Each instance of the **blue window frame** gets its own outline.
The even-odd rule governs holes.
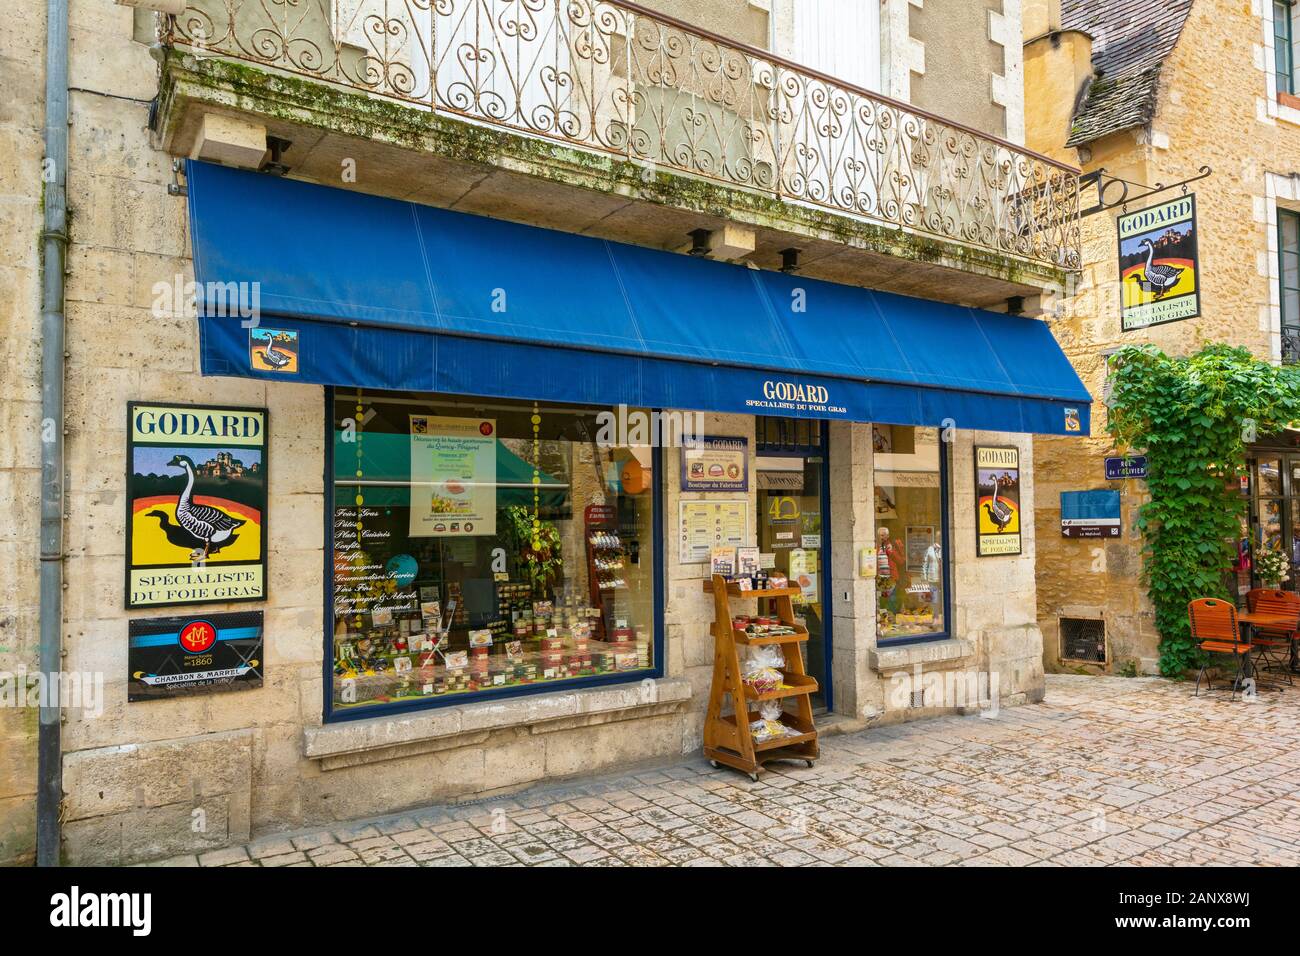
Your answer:
[[[951,564],[948,442],[943,441],[941,429],[906,426],[873,425],[874,491],[877,537],[877,646],[893,646],[945,639],[951,634]]]
[[[662,530],[663,494],[661,450],[597,446],[596,408],[449,396],[327,388],[326,393],[326,458],[324,716],[327,721],[358,719],[430,707],[658,678],[664,675]],[[494,518],[457,537],[447,532],[464,506],[486,512],[490,502]],[[568,564],[549,577],[533,578],[534,558],[552,543]],[[490,634],[491,644],[477,657],[471,632]],[[603,492],[608,509],[587,507],[595,492]],[[434,462],[428,475],[418,460],[427,452]],[[464,480],[450,473],[453,465],[469,469]],[[523,540],[530,519],[535,521],[532,541]],[[552,601],[548,617],[537,606]]]
[[[815,524],[808,522],[808,514],[800,514],[799,536],[801,545],[805,533],[818,535],[817,564],[819,571],[818,600],[803,603],[798,607],[804,616],[810,639],[806,648],[808,672],[819,681],[820,691],[814,698],[814,707],[830,710],[834,705],[832,673],[833,651],[833,630],[831,565],[832,527],[829,488],[829,423],[823,420],[760,416],[756,420],[756,455],[762,458],[799,462],[803,467],[793,466],[790,474],[801,474],[803,481],[801,500],[816,499],[818,511]],[[773,552],[778,572],[789,573],[789,552],[778,548],[765,506],[765,499],[776,493],[759,488],[757,494],[758,543],[761,550]],[[808,484],[816,482],[815,494],[810,493]]]

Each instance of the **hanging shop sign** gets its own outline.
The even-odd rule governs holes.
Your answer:
[[[263,683],[263,612],[259,610],[196,616],[172,616],[149,619],[131,619],[128,625],[128,702],[187,696],[195,694],[260,688]]]
[[[410,414],[410,454],[411,500],[409,516],[409,536],[416,537],[490,536],[496,534],[497,494],[497,437],[495,420]]]
[[[1061,529],[1063,538],[1121,538],[1121,510],[1120,493],[1116,490],[1061,492]]]
[[[1021,554],[1021,509],[1019,451],[1014,447],[975,446],[977,557],[1016,555]]]
[[[1106,457],[1104,461],[1105,479],[1110,480],[1137,479],[1144,479],[1148,477],[1146,456],[1125,456],[1123,457]]]
[[[1187,194],[1165,203],[1119,216],[1117,222],[1122,331],[1129,331],[1194,317],[1200,315],[1200,280],[1197,238],[1195,194]]]
[[[748,439],[743,437],[703,437],[692,446],[683,447],[681,455],[681,491],[748,492]]]
[[[126,552],[126,608],[157,607],[213,602],[257,601],[266,599],[266,525],[268,412],[264,408],[216,407],[129,402],[128,409]]]
[[[679,561],[684,564],[708,562],[714,548],[738,548],[748,545],[749,527],[749,504],[746,499],[717,501],[684,501],[680,503],[679,524]]]

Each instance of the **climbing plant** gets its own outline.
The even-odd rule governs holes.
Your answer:
[[[1160,670],[1167,677],[1177,677],[1199,662],[1199,652],[1190,638],[1186,604],[1198,597],[1226,597],[1225,576],[1234,561],[1246,504],[1237,489],[1246,468],[1246,444],[1300,418],[1300,370],[1293,366],[1278,367],[1258,359],[1245,349],[1214,343],[1189,357],[1176,359],[1149,345],[1125,347],[1109,359],[1108,429],[1122,447],[1143,452],[1148,460],[1148,501],[1140,508],[1136,526],[1144,539],[1144,572],[1155,611],[1160,640]]]

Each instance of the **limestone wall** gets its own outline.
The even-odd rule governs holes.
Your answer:
[[[22,4],[7,12],[4,30],[0,30],[0,89],[5,91],[0,107],[0,370],[0,517],[0,651],[0,673],[35,672],[38,666],[38,607],[40,443],[40,235],[43,225],[42,207],[44,4]],[[34,858],[37,712],[29,707],[0,706],[0,865],[29,862]]]
[[[1149,342],[1172,354],[1187,354],[1212,341],[1243,345],[1262,358],[1276,360],[1279,354],[1275,308],[1269,304],[1276,284],[1276,206],[1294,204],[1270,185],[1291,175],[1300,152],[1300,125],[1271,116],[1266,94],[1272,59],[1261,46],[1265,33],[1260,6],[1203,0],[1195,4],[1177,46],[1163,67],[1160,98],[1151,128],[1120,132],[1091,145],[1081,157],[1063,147],[1068,128],[1038,126],[1029,146],[1141,183],[1175,182],[1196,174],[1201,165],[1212,166],[1214,175],[1195,184],[1200,233],[1202,316],[1127,334],[1120,330],[1115,213],[1103,213],[1084,219],[1083,272],[1077,293],[1063,302],[1062,314],[1051,322],[1052,330],[1096,401],[1091,435],[1087,440],[1043,438],[1036,442],[1039,619],[1048,666],[1074,668],[1074,662],[1059,663],[1059,617],[1105,619],[1111,646],[1110,665],[1153,670],[1159,651],[1152,610],[1141,575],[1141,541],[1131,529],[1146,492],[1143,481],[1105,482],[1102,457],[1118,452],[1107,434],[1104,407],[1105,355],[1121,346]],[[1119,488],[1123,504],[1124,538],[1111,542],[1064,540],[1060,534],[1059,492],[1106,487]],[[1031,76],[1045,75],[1058,82],[1071,68],[1072,47],[1043,40],[1032,42],[1025,53]],[[1048,118],[1070,114],[1048,99],[1067,95],[1068,83],[1028,84],[1027,115]],[[1176,195],[1168,193],[1133,205],[1135,210]]]

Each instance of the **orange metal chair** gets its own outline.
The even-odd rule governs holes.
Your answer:
[[[1189,602],[1188,609],[1191,635],[1204,654],[1231,654],[1235,660],[1235,676],[1232,686],[1232,699],[1242,686],[1250,667],[1250,643],[1241,639],[1235,605],[1222,599],[1203,598]],[[1212,684],[1207,674],[1208,660],[1198,672],[1194,696],[1199,696],[1199,687],[1203,676],[1207,682],[1207,690],[1212,690]]]
[[[1300,626],[1300,594],[1287,591],[1258,588],[1250,591],[1247,596],[1248,607],[1251,612],[1290,617],[1293,626],[1285,629],[1269,629],[1255,624],[1250,642],[1253,650],[1257,650],[1270,669],[1283,671],[1289,684],[1293,684],[1290,668],[1292,643]]]

